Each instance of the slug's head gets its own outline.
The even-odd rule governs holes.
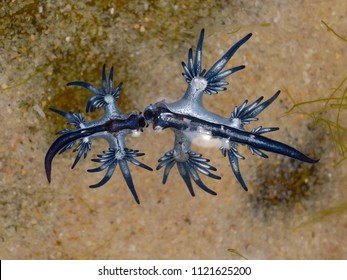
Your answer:
[[[157,109],[155,105],[151,104],[145,108],[144,112],[144,116],[145,120],[148,124],[152,122],[154,117],[155,117]]]
[[[155,121],[162,113],[169,112],[169,111],[165,102],[163,101],[161,101],[154,104],[151,104],[145,108],[144,113],[143,113],[145,121],[147,124],[154,123]]]

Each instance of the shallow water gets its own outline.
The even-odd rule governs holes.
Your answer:
[[[293,104],[285,90],[298,102],[327,97],[347,75],[346,62],[347,43],[327,31],[321,20],[326,22],[342,35],[347,36],[347,2],[343,0],[328,1],[267,1],[208,1],[203,5],[196,2],[178,1],[169,4],[164,1],[149,1],[142,3],[119,1],[115,5],[104,1],[81,3],[72,2],[20,1],[1,4],[0,51],[0,120],[4,129],[0,139],[0,258],[5,259],[238,259],[229,249],[235,249],[248,259],[347,259],[347,213],[346,162],[336,166],[340,156],[325,126],[314,123],[310,117],[300,114],[284,114]],[[83,111],[89,95],[85,90],[65,87],[68,81],[84,80],[100,86],[101,65],[115,66],[115,82],[124,81],[120,102],[122,111],[142,111],[149,104],[162,99],[173,100],[180,98],[186,87],[179,62],[186,59],[188,48],[195,45],[201,28],[206,28],[203,58],[204,67],[210,67],[229,46],[251,31],[254,35],[235,55],[227,66],[246,65],[246,69],[231,76],[227,92],[205,97],[205,104],[211,111],[226,116],[246,99],[254,100],[263,95],[267,98],[279,89],[283,92],[275,103],[263,112],[255,126],[279,126],[281,130],[272,134],[272,138],[285,142],[312,156],[322,158],[314,167],[272,154],[267,160],[252,155],[245,149],[241,150],[246,159],[240,163],[243,176],[250,190],[244,192],[233,175],[227,161],[216,148],[194,147],[212,162],[223,180],[203,180],[219,194],[213,197],[196,188],[196,197],[191,197],[177,171],[173,170],[166,185],[161,184],[162,172],[132,168],[134,182],[141,200],[140,206],[135,203],[118,169],[108,184],[92,191],[88,186],[99,181],[103,174],[90,174],[85,170],[96,166],[88,160],[108,147],[103,141],[95,142],[87,160],[81,161],[74,170],[70,169],[75,154],[68,152],[53,161],[52,184],[47,183],[43,168],[43,159],[58,130],[65,126],[65,121],[47,109],[51,107],[73,112]],[[154,168],[160,155],[172,148],[173,136],[169,130],[158,135],[146,129],[141,138],[129,138],[128,146],[145,152],[144,162]],[[320,104],[305,106],[307,112],[317,110]],[[87,114],[91,120],[99,114]]]

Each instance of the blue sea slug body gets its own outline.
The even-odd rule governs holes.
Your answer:
[[[201,181],[198,172],[215,179],[221,179],[209,171],[217,171],[214,167],[206,163],[208,160],[193,152],[191,148],[192,132],[196,134],[203,134],[221,140],[220,150],[224,156],[228,155],[229,160],[232,170],[242,187],[247,191],[247,187],[241,175],[238,161],[245,158],[237,150],[238,144],[247,145],[252,154],[256,154],[265,158],[269,157],[261,150],[277,153],[310,163],[315,163],[316,161],[306,156],[297,150],[285,144],[260,135],[279,129],[274,127],[266,128],[260,126],[253,129],[248,133],[245,129],[245,125],[258,120],[257,116],[277,98],[281,91],[278,91],[270,98],[262,103],[263,97],[261,97],[249,105],[247,100],[233,110],[229,118],[215,114],[204,108],[202,99],[205,94],[213,95],[226,90],[227,82],[222,80],[230,75],[246,67],[242,65],[222,71],[230,59],[241,46],[249,40],[252,34],[247,35],[235,44],[207,71],[202,66],[202,48],[204,37],[204,30],[201,30],[194,58],[192,48],[188,53],[188,63],[181,62],[184,70],[182,74],[188,84],[188,88],[181,99],[173,103],[159,102],[146,108],[144,115],[148,122],[153,122],[153,127],[170,128],[175,132],[174,148],[165,154],[159,161],[158,170],[165,166],[163,180],[164,185],[172,167],[176,164],[180,174],[192,195],[194,195],[191,179],[201,188],[211,194],[216,194]]]
[[[153,170],[150,167],[140,162],[135,158],[144,155],[137,150],[127,148],[125,144],[125,137],[134,131],[142,129],[145,125],[144,117],[137,113],[121,113],[117,105],[122,84],[114,88],[113,77],[113,68],[111,68],[108,81],[106,79],[106,70],[104,64],[102,72],[102,87],[98,88],[84,81],[79,81],[68,83],[67,86],[79,86],[85,88],[94,94],[88,101],[86,107],[86,112],[93,111],[100,108],[104,108],[104,116],[99,120],[90,122],[86,122],[81,113],[64,112],[56,109],[50,109],[68,119],[68,124],[75,126],[74,130],[65,129],[59,132],[61,135],[51,146],[48,151],[45,158],[45,168],[48,181],[51,181],[51,172],[52,160],[57,153],[62,153],[72,148],[78,139],[79,143],[73,152],[78,152],[72,168],[75,166],[82,156],[86,157],[88,152],[91,148],[93,138],[100,138],[105,139],[109,145],[109,149],[92,161],[103,164],[100,167],[88,170],[88,172],[98,172],[107,169],[105,176],[99,183],[89,186],[92,188],[96,188],[105,184],[112,176],[118,164],[122,174],[136,202],[139,203],[139,199],[135,189],[129,167],[128,162],[148,170]]]

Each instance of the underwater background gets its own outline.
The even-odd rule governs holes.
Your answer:
[[[347,259],[347,176],[346,172],[347,140],[346,116],[347,108],[347,2],[343,0],[325,1],[255,1],[27,1],[2,1],[0,5],[0,121],[3,128],[0,139],[0,259],[290,259]],[[89,160],[108,147],[102,140],[94,142],[88,157],[71,170],[75,154],[68,152],[54,159],[51,185],[47,183],[42,161],[57,132],[66,126],[66,120],[50,111],[50,107],[73,112],[83,111],[90,94],[85,90],[66,87],[67,82],[83,80],[99,86],[102,64],[115,67],[115,83],[124,82],[119,103],[122,111],[143,111],[145,107],[160,100],[174,101],[182,96],[186,88],[180,63],[186,59],[188,49],[195,46],[201,28],[206,30],[203,55],[204,67],[208,68],[234,43],[251,31],[254,35],[233,57],[226,67],[245,64],[247,68],[226,79],[230,84],[227,91],[204,99],[206,107],[215,113],[227,116],[246,99],[253,101],[261,96],[269,99],[279,88],[283,93],[262,115],[257,125],[281,127],[269,137],[286,143],[315,158],[321,158],[315,166],[270,153],[268,159],[252,156],[246,148],[240,151],[247,158],[239,164],[249,189],[248,193],[242,189],[233,174],[228,161],[217,148],[194,146],[194,150],[211,160],[222,180],[216,181],[204,177],[206,184],[219,193],[215,198],[196,188],[196,197],[191,197],[175,167],[165,185],[161,185],[162,171],[150,172],[131,166],[134,183],[142,204],[135,204],[118,168],[106,186],[92,190],[88,186],[99,181],[104,174],[86,173],[87,168],[97,167]],[[138,137],[127,137],[128,147],[147,153],[141,160],[154,168],[157,161],[173,144],[173,133],[168,129],[156,134],[149,127]],[[87,113],[87,120],[99,118],[101,112]]]

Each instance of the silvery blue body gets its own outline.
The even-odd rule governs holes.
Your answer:
[[[209,170],[217,170],[210,165],[196,164],[197,154],[192,151],[191,142],[194,137],[202,134],[208,137],[220,139],[220,149],[223,155],[228,157],[232,169],[237,179],[243,188],[247,191],[247,187],[241,175],[238,160],[244,158],[238,151],[237,146],[240,144],[247,145],[252,154],[256,154],[267,159],[267,155],[262,150],[277,153],[310,163],[317,162],[297,150],[283,143],[265,137],[260,135],[279,129],[274,127],[264,128],[260,126],[255,128],[248,132],[245,129],[245,125],[258,120],[257,116],[277,98],[280,92],[279,90],[269,99],[261,103],[263,97],[259,98],[248,106],[248,101],[243,102],[241,106],[234,108],[229,118],[218,115],[207,110],[203,104],[203,95],[208,94],[216,94],[220,91],[225,91],[228,83],[222,80],[235,72],[244,69],[243,65],[222,71],[226,64],[237,50],[253,35],[249,34],[233,45],[208,71],[202,69],[202,45],[204,37],[204,30],[202,30],[198,42],[194,59],[192,49],[188,53],[188,63],[181,62],[184,70],[183,74],[189,86],[181,99],[173,103],[159,102],[146,108],[144,115],[149,122],[153,122],[154,128],[171,128],[175,134],[174,148],[160,159],[157,170],[165,166],[163,183],[166,183],[168,175],[172,167],[176,163],[180,174],[192,195],[194,194],[191,182],[192,178],[199,187],[212,194],[216,193],[211,190],[200,180],[198,172],[216,179],[221,178],[213,174]],[[204,159],[205,163],[210,160]]]
[[[90,172],[98,172],[107,169],[106,173],[102,180],[98,183],[90,186],[92,188],[100,187],[109,181],[118,165],[127,184],[136,202],[140,203],[138,196],[135,189],[129,167],[128,162],[148,170],[153,170],[150,167],[140,162],[135,158],[144,155],[137,150],[127,149],[125,142],[125,137],[134,131],[141,130],[145,125],[145,119],[139,114],[134,112],[130,113],[121,113],[117,105],[122,83],[115,88],[113,82],[113,67],[111,68],[108,81],[106,79],[106,72],[104,64],[102,74],[102,87],[98,88],[84,81],[79,81],[68,83],[69,86],[80,86],[92,92],[93,96],[87,101],[86,112],[92,112],[99,108],[103,108],[104,114],[99,120],[88,122],[85,121],[81,113],[64,112],[56,109],[50,109],[69,120],[68,124],[72,125],[76,128],[72,130],[65,129],[57,133],[62,135],[52,144],[47,153],[45,159],[45,168],[48,181],[50,182],[51,178],[51,169],[53,159],[57,153],[62,153],[72,148],[78,139],[79,143],[73,152],[78,152],[72,168],[76,165],[82,156],[86,157],[88,152],[91,148],[92,140],[96,138],[101,138],[106,140],[109,145],[109,149],[92,161],[103,164],[96,168],[87,170]]]

